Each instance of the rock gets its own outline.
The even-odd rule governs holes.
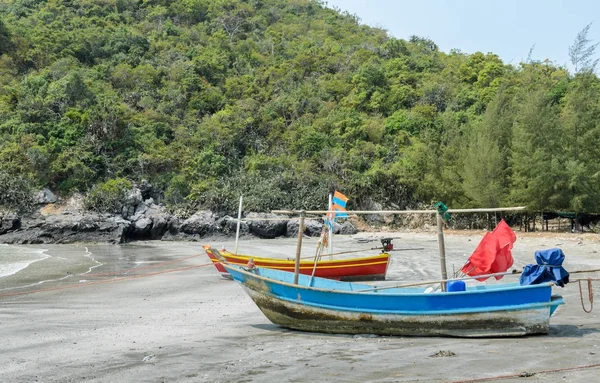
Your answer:
[[[121,209],[121,216],[126,219],[135,214],[137,207],[142,204],[143,199],[142,194],[139,188],[133,188],[130,192],[125,198],[123,203],[123,207]]]
[[[246,218],[251,220],[248,221],[249,231],[252,234],[262,238],[275,238],[286,234],[288,218],[269,213],[249,213]]]
[[[358,231],[350,221],[345,221],[341,226],[339,232],[339,234],[346,235],[353,235],[357,233],[358,233]]]
[[[147,206],[146,201],[137,206],[134,215],[129,218],[133,223],[132,230],[129,234],[131,240],[136,240],[161,239],[163,235],[167,230],[169,220],[171,217],[164,206],[151,204]]]
[[[144,203],[146,202],[143,202],[141,203],[135,207],[133,219],[137,219],[148,211],[148,206]]]
[[[199,211],[184,221],[179,229],[180,232],[190,235],[195,235],[204,236],[215,233],[219,232],[220,227],[217,224],[214,216],[212,212],[208,211]]]
[[[86,216],[73,217],[80,220],[74,222],[70,228],[71,231],[78,232],[92,232],[99,229],[99,225],[95,216],[91,216],[85,215]],[[69,224],[63,229],[67,230]],[[65,220],[64,222],[69,222],[71,221]]]
[[[168,217],[159,216],[154,218],[153,219],[153,223],[152,228],[150,232],[152,240],[153,239],[161,239],[163,235],[167,230],[169,219]]]
[[[135,221],[132,229],[133,231],[133,236],[137,238],[143,238],[147,236],[150,232],[153,226],[153,224],[152,219],[145,217],[143,217]]]
[[[230,235],[235,236],[237,231],[237,223],[238,225],[237,219],[227,215],[217,220],[217,224],[221,228],[221,232],[226,235]],[[244,236],[249,234],[249,226],[247,222],[240,222],[240,236]]]
[[[170,241],[177,240],[200,241],[209,236],[221,234],[234,238],[238,224],[236,219],[227,215],[218,216],[210,211],[199,211],[185,220],[169,213],[163,205],[155,203],[152,197],[143,200],[141,189],[134,189],[127,197],[126,205],[119,214],[104,213],[100,214],[83,210],[82,203],[83,199],[82,195],[75,195],[65,201],[45,204],[29,216],[21,217],[15,214],[0,213],[0,243],[28,244],[90,242],[122,243],[134,240],[161,240]],[[248,221],[240,223],[240,236],[253,235],[262,238],[274,238],[282,236],[297,236],[299,220],[268,213],[251,213],[247,215]],[[306,219],[304,235],[315,237],[320,235],[322,227],[322,219]],[[346,221],[344,224],[334,223],[334,234],[356,234],[356,228]]]
[[[160,189],[156,188],[150,183],[146,180],[142,180],[138,187],[139,187],[143,200],[146,201],[149,199],[156,203],[160,204],[164,197],[163,193]],[[151,205],[147,202],[144,202],[148,205]]]
[[[369,224],[373,226],[379,227],[385,225],[391,225],[394,221],[394,214],[385,214],[377,213],[375,214],[367,214],[363,216],[365,221]],[[382,204],[372,201],[368,201],[365,206],[365,210],[376,211],[381,211],[386,210]]]
[[[19,229],[21,225],[21,218],[17,214],[13,213],[8,213],[0,217],[0,235],[15,230]]]
[[[139,186],[140,193],[142,197],[143,201],[152,197],[153,187],[147,180],[142,180]]]
[[[182,224],[179,218],[175,216],[173,216],[169,218],[167,225],[167,229],[168,233],[173,234],[178,234],[180,230],[181,224]]]
[[[83,215],[79,213],[66,214],[60,214],[32,217],[22,220],[21,229],[7,233],[0,237],[0,241],[5,243],[24,244],[59,243],[90,242],[121,243],[127,240],[127,234],[132,223],[118,216],[109,218],[93,213],[87,213]]]
[[[49,190],[48,188],[44,188],[37,194],[36,199],[37,203],[41,204],[56,203],[58,199],[56,195]]]
[[[316,237],[320,236],[323,224],[319,220],[315,219],[306,219],[304,222],[305,227],[304,234],[312,237]],[[286,237],[295,237],[298,235],[299,219],[295,218],[288,221],[286,227]]]

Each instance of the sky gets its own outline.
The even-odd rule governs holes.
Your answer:
[[[589,23],[593,23],[587,37],[594,42],[600,42],[600,1],[588,0],[379,0],[325,0],[327,6],[334,7],[358,16],[363,24],[385,29],[396,38],[408,39],[412,35],[426,37],[434,41],[442,51],[448,52],[452,49],[458,49],[464,53],[491,52],[497,54],[505,63],[516,65],[526,60],[533,46],[532,59],[541,61],[548,59],[555,64],[572,69],[568,53],[568,49],[573,43],[578,33]],[[597,51],[596,58],[600,58],[600,45]]]

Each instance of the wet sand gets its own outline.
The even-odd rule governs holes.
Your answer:
[[[589,314],[582,312],[577,283],[557,290],[566,300],[551,319],[551,329],[548,335],[519,338],[492,339],[419,338],[306,333],[284,329],[270,323],[235,282],[221,278],[205,256],[182,259],[200,252],[200,243],[150,243],[127,247],[141,259],[147,251],[162,254],[155,267],[124,274],[121,269],[110,275],[111,265],[93,269],[98,275],[44,286],[45,291],[19,295],[0,295],[0,382],[9,382],[410,382],[452,382],[508,376],[503,382],[539,381],[591,382],[597,380],[600,369],[584,367],[600,363],[600,307]],[[600,267],[600,243],[597,235],[519,235],[513,254],[516,269],[533,262],[533,250],[560,246],[568,257],[565,266],[569,271]],[[389,233],[397,248],[424,248],[420,250],[394,252],[388,279],[398,281],[439,279],[438,246],[435,233]],[[479,233],[452,233],[446,236],[448,270],[459,269],[483,235]],[[243,239],[239,248],[241,253],[274,255],[283,253],[294,256],[296,239],[258,240]],[[376,237],[380,234],[361,233],[351,237],[336,237],[335,250],[375,247],[379,242],[357,243],[357,238]],[[233,250],[233,239],[214,239],[206,243]],[[315,242],[314,238],[304,240],[304,255],[312,255]],[[596,281],[594,291],[598,296],[600,283]],[[92,254],[103,248],[91,246]],[[518,376],[536,373],[530,377]],[[572,275],[576,278],[589,275]]]

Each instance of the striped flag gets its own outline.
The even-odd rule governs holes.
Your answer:
[[[341,217],[346,219],[348,216],[346,212],[346,204],[349,199],[343,194],[335,190],[332,200],[332,210],[336,211],[336,213],[333,213],[333,222],[337,218]]]

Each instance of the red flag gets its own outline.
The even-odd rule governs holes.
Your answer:
[[[516,240],[516,235],[503,219],[501,220],[493,231],[486,234],[477,247],[461,271],[470,276],[504,272],[510,268],[514,262],[511,251]],[[488,278],[481,278],[477,280],[483,281]],[[501,279],[503,276],[496,276],[496,279]]]

